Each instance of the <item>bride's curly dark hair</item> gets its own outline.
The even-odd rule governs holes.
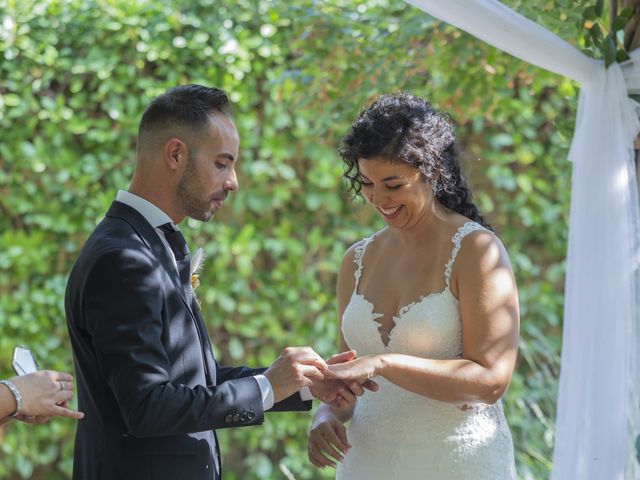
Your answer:
[[[472,194],[463,176],[456,146],[455,129],[449,116],[435,111],[427,101],[407,93],[381,95],[372,105],[362,110],[344,138],[339,152],[345,164],[344,176],[349,184],[349,190],[357,195],[361,192],[362,182],[358,167],[358,159],[369,159],[375,157],[382,157],[392,162],[401,161],[419,170],[425,178],[430,180],[437,200],[448,209],[457,212],[489,229],[494,230],[484,218],[472,201]]]

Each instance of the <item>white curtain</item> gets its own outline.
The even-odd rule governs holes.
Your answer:
[[[552,478],[558,480],[611,480],[640,478],[633,441],[638,434],[640,365],[635,351],[640,347],[638,280],[640,224],[633,141],[640,128],[635,103],[628,98],[627,90],[640,93],[640,54],[621,66],[616,63],[606,70],[603,63],[591,59],[557,36],[511,10],[497,0],[405,0],[430,14],[465,31],[498,48],[530,63],[578,81],[581,86],[575,132],[569,156],[573,164],[571,203],[565,296],[564,327]]]

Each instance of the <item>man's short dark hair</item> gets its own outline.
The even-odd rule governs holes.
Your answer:
[[[138,128],[138,141],[145,134],[168,128],[186,129],[194,132],[205,126],[211,113],[216,112],[229,116],[231,114],[229,98],[223,90],[194,84],[175,86],[153,99],[143,114]]]

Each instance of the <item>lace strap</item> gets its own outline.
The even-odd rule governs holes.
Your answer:
[[[357,268],[354,274],[355,279],[354,292],[357,292],[359,281],[361,277],[362,273],[363,265],[363,259],[366,249],[368,245],[373,239],[374,235],[371,236],[362,240],[356,245],[354,253],[354,261],[357,266]]]
[[[486,230],[483,226],[475,222],[470,221],[460,226],[452,238],[452,242],[454,245],[449,261],[446,265],[445,274],[446,287],[450,289],[450,279],[453,265],[461,246],[462,239],[468,234],[478,230]]]

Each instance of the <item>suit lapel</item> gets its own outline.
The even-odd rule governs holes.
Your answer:
[[[191,289],[190,279],[186,279],[186,285],[181,280],[180,275],[176,270],[174,262],[154,227],[136,210],[122,202],[114,201],[107,213],[106,217],[120,218],[131,225],[145,244],[155,255],[160,261],[196,325],[201,340],[204,344],[202,349],[207,369],[209,373],[209,381],[212,385],[216,385],[216,367],[208,334],[198,308],[195,304],[195,299],[192,293],[187,297],[186,289]]]
[[[215,361],[213,354],[212,348],[207,330],[203,320],[200,314],[199,308],[195,305],[195,298],[192,304],[193,308],[193,312],[195,312],[195,317],[199,327],[201,329],[203,340],[205,343],[204,353],[205,355],[205,362],[207,363],[210,376],[209,380],[212,386],[217,384]]]
[[[114,201],[111,206],[106,215],[108,217],[119,218],[130,224],[138,234],[143,241],[160,261],[172,282],[187,309],[188,309],[195,321],[195,315],[188,299],[179,274],[176,270],[174,262],[154,227],[150,225],[144,217],[137,211],[131,207],[121,202]]]

